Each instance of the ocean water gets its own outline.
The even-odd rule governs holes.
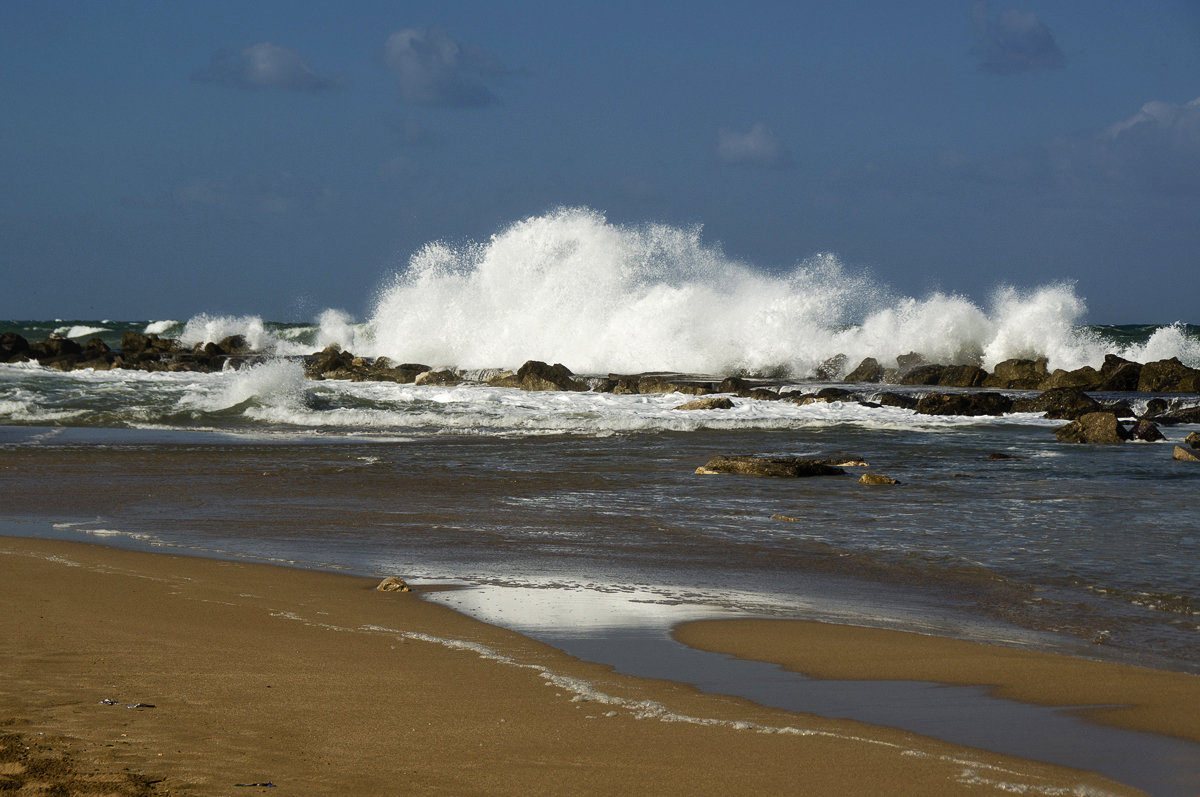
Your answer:
[[[658,370],[713,375],[750,374],[814,391],[813,369],[840,353],[848,370],[868,355],[887,365],[909,351],[946,364],[1046,356],[1051,369],[1100,364],[1107,352],[1143,362],[1171,357],[1200,368],[1200,328],[1176,321],[1101,327],[1083,325],[1086,305],[1069,284],[999,289],[985,300],[946,295],[899,297],[882,282],[821,254],[780,275],[732,261],[690,229],[613,226],[591,210],[570,209],[521,221],[486,242],[428,245],[377,295],[372,314],[361,321],[332,308],[306,324],[204,314],[189,319],[0,321],[0,328],[36,340],[55,332],[81,341],[97,335],[115,348],[128,330],[179,338],[190,346],[240,333],[267,356],[255,364],[211,374],[48,370],[31,363],[0,365],[0,531],[335,569],[462,585],[458,607],[495,622],[557,638],[602,638],[616,629],[657,627],[684,616],[782,616],[838,621],[950,634],[1200,673],[1200,529],[1194,510],[1200,468],[1171,460],[1171,449],[1198,426],[1163,427],[1168,441],[1107,447],[1059,444],[1052,431],[1062,423],[1027,414],[980,418],[920,416],[908,410],[844,403],[802,405],[734,398],[734,409],[681,412],[679,394],[531,393],[470,383],[449,387],[306,379],[298,357],[333,343],[365,356],[460,369],[476,380],[529,359],[561,362],[583,376]],[[695,475],[694,469],[718,454],[789,456],[855,455],[902,484],[884,489],[860,486],[855,468],[846,476],[790,480]],[[1171,395],[1180,406],[1200,405],[1200,395]],[[1152,397],[1133,395],[1135,410]]]

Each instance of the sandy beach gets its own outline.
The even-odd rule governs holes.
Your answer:
[[[983,793],[1015,789],[1041,794],[1088,788],[1108,793],[1136,793],[1096,775],[984,753],[885,728],[767,709],[742,700],[704,695],[687,686],[622,677],[510,632],[466,618],[411,594],[377,592],[370,579],[238,562],[150,554],[65,542],[0,537],[0,655],[5,676],[0,687],[0,783],[34,795],[57,781],[73,793],[162,794],[289,793],[296,794],[481,793],[692,793],[700,789],[729,789],[740,793],[879,794]],[[1104,694],[1145,696],[1144,710],[1105,713],[1104,719],[1194,738],[1197,678],[1105,664]],[[737,622],[685,627],[711,646],[809,668],[794,656],[797,628]],[[842,677],[879,677],[879,671],[853,665],[874,655],[875,645],[859,628],[820,627],[827,650],[820,671]],[[956,660],[957,678],[976,683],[1001,683],[995,672],[1043,667],[1040,655],[1002,649]],[[940,659],[950,642],[903,634],[890,642],[919,660]],[[1090,679],[1092,662],[1068,663],[1049,673],[1058,691]]]

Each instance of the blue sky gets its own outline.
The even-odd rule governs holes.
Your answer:
[[[1075,280],[1094,323],[1200,321],[1200,4],[1190,0],[1017,0],[1010,2],[573,3],[477,2],[12,2],[0,8],[0,318],[185,318],[200,311],[302,321],[331,306],[364,316],[380,286],[427,240],[485,240],[511,222],[567,204],[594,207],[615,223],[703,225],[705,238],[739,260],[772,272],[826,251],[910,296],[937,290],[967,294],[982,303],[1001,282],[1025,288],[1062,279]]]

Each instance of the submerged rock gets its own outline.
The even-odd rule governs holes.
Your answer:
[[[1173,460],[1192,462],[1196,462],[1200,461],[1200,457],[1191,451],[1180,446],[1176,445],[1173,452]]]
[[[698,475],[715,475],[732,474],[765,477],[797,478],[802,477],[836,475],[844,475],[845,471],[841,468],[827,463],[827,461],[799,458],[774,458],[747,456],[716,456],[694,471]]]
[[[918,404],[918,399],[914,396],[889,392],[878,395],[875,400],[880,406],[891,407],[896,407],[904,409],[915,410]]]
[[[1045,418],[1072,420],[1076,419],[1087,413],[1101,410],[1101,405],[1077,387],[1061,387],[1049,389],[1031,399],[1020,399],[1013,403],[1013,412],[1043,412]]]
[[[716,409],[720,410],[731,409],[734,407],[734,403],[728,397],[722,396],[714,396],[696,399],[675,407],[672,409],[685,411],[698,410],[709,410]]]
[[[935,393],[926,394],[919,399],[915,408],[917,413],[931,415],[959,415],[963,416],[1002,415],[1010,411],[1013,403],[1011,399],[999,393],[989,392],[954,394]]]
[[[870,485],[895,485],[901,483],[896,479],[882,474],[872,473],[863,473],[859,480],[859,484]]]
[[[1129,434],[1113,412],[1091,412],[1068,424],[1055,430],[1055,435],[1061,442],[1078,443],[1113,444],[1122,443],[1129,439]]]
[[[1154,422],[1160,425],[1195,424],[1200,423],[1200,407],[1191,407],[1191,408],[1172,410],[1172,411],[1160,413],[1153,416]]]

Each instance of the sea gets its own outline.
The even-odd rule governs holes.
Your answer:
[[[376,294],[366,319],[332,308],[303,323],[207,313],[186,318],[6,320],[0,326],[36,342],[54,333],[83,342],[97,336],[116,349],[127,330],[175,338],[190,346],[241,334],[262,357],[217,373],[51,370],[32,363],[0,364],[0,533],[87,541],[147,550],[251,560],[458,586],[435,597],[455,608],[637,674],[672,658],[668,628],[681,620],[709,617],[789,617],[916,631],[1200,673],[1200,465],[1173,460],[1171,451],[1200,426],[1164,426],[1165,442],[1099,446],[1060,443],[1052,432],[1064,423],[1025,412],[996,417],[922,416],[910,410],[848,402],[800,404],[733,397],[733,409],[677,411],[690,395],[527,391],[483,385],[487,378],[531,359],[561,363],[592,384],[611,374],[666,372],[720,378],[733,374],[807,392],[833,385],[865,356],[888,366],[912,351],[932,362],[994,364],[1013,357],[1047,357],[1049,369],[1100,365],[1109,352],[1141,363],[1171,357],[1200,368],[1200,328],[1175,319],[1115,326],[1085,325],[1086,303],[1070,283],[1000,288],[984,299],[944,294],[910,298],[822,253],[781,274],[733,260],[688,227],[616,225],[587,209],[565,209],[515,223],[487,241],[427,244]],[[446,386],[306,379],[301,358],[333,343],[358,355],[458,370],[465,382]],[[843,476],[791,479],[696,475],[696,469],[716,455],[859,458],[869,464]],[[855,385],[868,399],[883,390],[918,393],[932,388]],[[863,470],[898,479],[894,486],[860,486]],[[1200,404],[1195,393],[1160,396],[1180,408]],[[1113,393],[1140,411],[1154,395]],[[815,377],[821,365],[840,355],[841,372]]]

